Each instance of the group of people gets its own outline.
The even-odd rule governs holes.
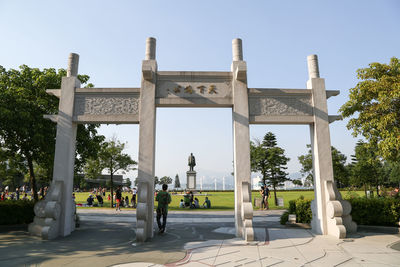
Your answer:
[[[196,196],[195,198],[192,191],[187,191],[183,199],[181,199],[179,206],[181,208],[186,208],[188,207],[192,209],[203,207],[204,208],[211,208],[211,203],[207,196],[206,198],[205,196],[205,200],[201,207],[199,201],[199,200]]]
[[[131,192],[132,194],[130,201],[128,196],[125,196],[125,199],[122,195],[122,190],[120,185],[115,192],[113,197],[114,197],[116,205],[116,210],[119,210],[120,212],[120,207],[131,207],[136,208],[136,200],[137,192],[136,188],[133,188]],[[109,196],[109,201],[110,199],[110,194]]]
[[[25,185],[19,188],[17,187],[15,191],[16,192],[13,192],[9,190],[9,186],[5,186],[3,190],[3,188],[0,188],[0,201],[11,200],[32,200],[33,198],[33,196],[32,195],[29,199],[28,193],[28,189]]]
[[[87,204],[86,205],[90,207],[93,206],[94,206],[95,203],[94,202],[96,197],[97,203],[98,201],[97,205],[101,207],[103,206],[104,202],[103,198],[101,194],[96,194],[94,199],[93,194],[90,194],[86,201],[87,201]]]
[[[136,188],[134,188],[129,192],[132,193],[130,200],[128,196],[123,197],[122,194],[122,189],[120,185],[115,191],[113,195],[113,202],[115,203],[115,207],[117,211],[120,211],[121,206],[122,207],[131,207],[136,208],[136,200],[137,192]],[[104,203],[104,199],[106,194],[106,189],[104,188],[100,188],[96,189],[93,189],[92,194],[89,194],[89,195],[86,201],[86,206],[92,207],[93,206],[98,206],[102,207]],[[109,201],[111,201],[111,194],[108,194],[107,199]],[[73,197],[75,201],[75,194],[73,194]],[[97,203],[95,203],[95,200],[97,200]]]

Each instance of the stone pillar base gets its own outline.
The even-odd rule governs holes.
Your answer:
[[[186,172],[187,176],[187,182],[186,189],[189,190],[196,190],[196,173],[197,175],[196,171],[188,171]]]
[[[53,181],[47,194],[44,199],[36,203],[34,209],[35,214],[34,221],[28,226],[28,230],[31,235],[39,236],[44,239],[54,239],[60,235],[61,223],[60,216],[61,218],[61,213],[66,211],[61,209],[61,201],[63,193],[63,181]],[[72,230],[74,230],[75,226],[75,218],[74,214],[64,214],[71,220]],[[72,209],[75,213],[76,206]],[[75,205],[74,201],[73,203],[74,207]]]

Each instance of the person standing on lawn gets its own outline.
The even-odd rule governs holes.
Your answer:
[[[118,190],[117,188],[115,195],[116,203],[116,210],[119,210],[120,212],[120,206],[122,197],[121,186],[118,186]]]
[[[156,218],[159,230],[159,233],[164,233],[166,225],[168,209],[168,204],[172,203],[171,202],[171,196],[169,192],[167,191],[168,187],[168,185],[163,183],[162,187],[162,191],[158,192],[157,197],[156,195],[156,200],[158,203],[157,211],[156,209],[157,214]],[[162,215],[163,219],[163,223],[161,225],[160,219]]]

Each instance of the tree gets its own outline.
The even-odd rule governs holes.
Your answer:
[[[113,177],[116,172],[120,170],[124,170],[126,171],[135,169],[133,166],[137,164],[128,154],[122,153],[125,147],[125,143],[120,143],[122,142],[117,141],[114,136],[110,141],[103,142],[101,148],[99,152],[99,159],[102,170],[106,169],[110,176],[110,184],[111,196],[113,196]],[[113,207],[113,197],[111,197],[111,207]]]
[[[101,158],[90,158],[86,160],[86,163],[83,169],[84,173],[84,176],[79,180],[79,184],[77,184],[81,189],[86,188],[88,185],[87,181],[85,180],[85,176],[86,177],[93,180],[98,179],[102,174],[103,169],[105,168],[100,159]]]
[[[332,159],[332,163],[334,179],[336,182],[338,188],[342,188],[348,186],[349,186],[349,175],[348,170],[346,166],[347,157],[338,150],[335,147],[331,146]]]
[[[264,185],[267,178],[267,173],[265,157],[266,152],[265,151],[262,146],[261,140],[257,139],[252,140],[254,141],[250,141],[250,155],[251,171],[254,172],[261,172],[262,178],[262,182]]]
[[[33,165],[37,183],[39,185],[42,187],[47,186],[49,185],[52,179],[52,168],[47,168],[42,166],[44,165],[39,165],[38,163],[34,162]],[[29,174],[27,175],[28,177],[26,178],[29,178]],[[28,181],[30,180],[28,179],[27,179]]]
[[[175,179],[174,185],[175,189],[180,188],[181,187],[179,178],[178,174],[176,174]]]
[[[132,183],[130,179],[131,178],[126,178],[125,185],[129,188],[131,188]]]
[[[352,129],[354,136],[362,135],[368,142],[365,144],[371,148],[375,146],[379,155],[385,159],[395,162],[400,162],[400,62],[398,58],[393,57],[388,65],[379,63],[371,63],[368,68],[357,69],[357,76],[361,81],[354,88],[350,89],[349,100],[340,109],[341,113],[343,117],[349,117],[354,115],[355,117],[350,119],[347,125],[348,129]]]
[[[160,179],[159,183],[160,185],[167,184],[167,185],[172,183],[173,179],[168,176],[164,176]]]
[[[297,158],[302,166],[300,172],[304,178],[305,176],[305,184],[309,185],[313,185],[314,176],[313,169],[312,155],[311,146],[309,143],[307,146],[307,148],[309,148],[308,152],[306,155],[302,155]]]
[[[283,181],[284,182],[288,180],[286,171],[283,171],[287,169],[286,165],[289,160],[284,154],[284,150],[277,146],[276,136],[271,132],[268,132],[264,137],[262,142],[256,140],[250,143],[251,169],[255,172],[259,171],[262,175],[262,180],[264,184],[268,184],[272,186],[274,191],[274,196],[276,205],[278,205],[277,200],[276,191],[276,187],[283,185]]]
[[[75,174],[74,177],[74,187],[77,187],[82,190],[83,189],[84,189],[88,188],[89,184],[86,182],[85,177],[83,174]]]
[[[48,95],[45,90],[51,88],[61,88],[61,78],[66,76],[66,70],[62,69],[57,71],[53,68],[41,70],[22,65],[19,70],[11,69],[7,71],[4,67],[0,66],[0,139],[2,140],[4,148],[16,154],[20,155],[22,159],[21,163],[26,164],[28,170],[31,189],[35,200],[38,200],[36,184],[36,179],[34,167],[35,162],[42,168],[47,169],[47,173],[52,173],[55,146],[56,124],[48,120],[43,118],[43,115],[50,114],[56,114],[58,111],[58,99],[54,96]],[[77,134],[77,152],[81,155],[86,155],[91,154],[91,145],[81,137],[86,136],[94,137],[97,136],[96,125],[87,126],[79,124]],[[84,75],[78,75],[78,79],[85,85],[88,81],[90,76]],[[78,165],[81,159],[85,161],[86,157],[78,157],[77,163]],[[95,137],[89,142],[96,142]],[[92,86],[90,83],[86,86]]]
[[[360,140],[356,143],[355,151],[355,155],[352,156],[351,173],[350,182],[355,185],[364,187],[365,194],[367,197],[367,186],[371,185],[375,186],[377,191],[377,195],[379,195],[379,185],[383,185],[383,167],[381,161],[377,158],[376,154],[376,150],[368,144]]]
[[[341,188],[349,185],[348,171],[345,164],[346,164],[347,157],[338,150],[335,147],[331,146],[332,159],[333,175],[338,187]],[[314,177],[313,170],[312,155],[311,146],[309,143],[307,146],[309,149],[307,154],[299,156],[298,159],[302,167],[300,171],[305,178],[308,184],[313,184]]]
[[[302,186],[303,185],[301,180],[295,179],[297,180],[292,180],[292,183],[295,185]]]
[[[396,162],[384,161],[383,164],[383,168],[382,172],[383,174],[385,185],[399,188],[400,186],[400,163]]]
[[[100,126],[97,124],[89,124],[85,125],[79,124],[77,129],[76,150],[76,155],[74,171],[76,174],[82,172],[84,167],[86,164],[86,160],[93,158],[97,158],[98,152],[100,151],[102,143],[105,141],[105,136],[101,135],[98,135],[97,128]],[[51,158],[51,164],[53,164],[53,158]]]
[[[388,174],[390,182],[395,183],[396,183],[396,186],[400,188],[400,163],[398,162],[388,162],[387,164],[390,170],[389,175]]]
[[[155,189],[156,185],[160,183],[160,181],[158,177],[156,176],[155,175],[154,182],[154,187]]]
[[[93,179],[98,179],[99,176],[101,176],[103,168],[104,168],[100,159],[101,158],[97,158],[93,159],[91,158],[86,161],[86,165],[84,167],[84,173],[86,177],[95,180]]]
[[[19,187],[23,183],[24,175],[26,171],[26,165],[21,161],[21,157],[19,155],[7,150],[0,148],[0,180],[3,185],[8,185],[12,191]]]

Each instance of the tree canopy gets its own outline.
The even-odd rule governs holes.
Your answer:
[[[56,124],[48,120],[43,118],[43,115],[50,114],[57,114],[58,110],[58,99],[54,96],[48,95],[45,90],[52,88],[61,88],[61,78],[66,76],[66,70],[62,69],[57,71],[52,68],[42,70],[22,65],[19,70],[13,69],[6,70],[4,67],[0,66],[0,138],[2,147],[12,153],[20,155],[25,163],[29,173],[30,183],[35,200],[38,200],[37,193],[35,171],[35,163],[46,170],[47,174],[51,177],[52,171],[55,147]],[[80,169],[83,165],[88,155],[94,155],[99,147],[98,144],[104,137],[97,135],[97,129],[98,125],[79,125],[77,133],[77,152],[76,169]],[[84,75],[78,75],[78,79],[85,85],[88,81],[90,76]],[[94,86],[87,83],[88,87]]]
[[[171,177],[167,176],[163,176],[160,180],[159,184],[161,185],[165,184],[169,185],[167,184],[172,184],[173,181]]]
[[[400,62],[398,58],[392,57],[389,64],[375,63],[371,63],[368,68],[362,68],[357,70],[357,78],[361,80],[355,87],[350,89],[349,99],[340,109],[341,113],[343,117],[355,116],[350,119],[347,125],[348,129],[352,129],[354,136],[362,135],[368,141],[367,146],[371,147],[376,146],[378,154],[387,160],[395,161],[400,161]]]

